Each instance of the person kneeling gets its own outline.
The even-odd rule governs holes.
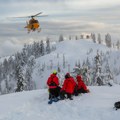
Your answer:
[[[72,78],[68,72],[65,76],[65,78],[61,91],[60,95],[62,100],[63,99],[65,98],[65,94],[66,94],[68,99],[73,100],[72,95],[74,93],[74,89],[76,85],[75,80],[74,82],[73,76]]]
[[[55,71],[53,71],[53,74],[51,74],[47,81],[47,84],[49,88],[49,99],[58,99],[60,91],[61,87],[60,89],[59,82],[59,80],[57,76],[57,72]]]
[[[77,75],[76,80],[77,78],[77,84],[78,82],[77,87],[78,94],[79,93],[89,93],[90,91],[89,90],[83,81],[81,75]]]

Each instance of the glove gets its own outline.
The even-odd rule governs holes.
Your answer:
[[[87,89],[87,93],[90,93],[90,91],[91,90]]]

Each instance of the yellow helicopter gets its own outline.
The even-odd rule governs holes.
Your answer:
[[[42,12],[38,13],[34,15],[31,15],[32,16],[16,17],[16,18],[32,18],[28,22],[26,22],[28,24],[24,28],[27,28],[29,34],[31,31],[36,31],[37,30],[39,32],[41,31],[40,24],[39,21],[37,19],[35,19],[35,17],[44,17],[49,15],[40,15],[40,14],[42,14]],[[40,15],[40,16],[39,15]]]

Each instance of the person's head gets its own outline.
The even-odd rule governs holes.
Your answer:
[[[82,76],[81,75],[77,75],[76,77],[77,81],[81,81],[82,80]]]
[[[56,76],[57,72],[56,69],[55,71],[54,69],[53,74],[55,74]]]
[[[81,76],[81,74],[77,74],[76,76]]]
[[[66,73],[65,78],[65,79],[70,78],[70,73]]]

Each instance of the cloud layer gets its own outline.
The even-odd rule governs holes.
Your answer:
[[[120,29],[120,25],[119,21],[120,17],[120,0],[0,0],[0,31],[0,56],[14,53],[15,50],[20,50],[22,45],[25,43],[29,43],[33,41],[34,39],[37,40],[45,39],[45,37],[50,37],[54,39],[60,34],[68,35],[73,34],[71,35],[80,34],[80,32],[97,32],[102,33],[104,34],[109,32],[110,33],[119,34]],[[41,10],[44,14],[48,14],[50,16],[42,18],[38,18],[40,22],[42,30],[41,33],[32,33],[28,35],[24,28],[27,19],[8,19],[8,17],[25,16],[31,15],[40,12]],[[8,50],[7,52],[6,48],[9,48],[9,52]],[[11,45],[8,47],[8,43],[9,44]]]

